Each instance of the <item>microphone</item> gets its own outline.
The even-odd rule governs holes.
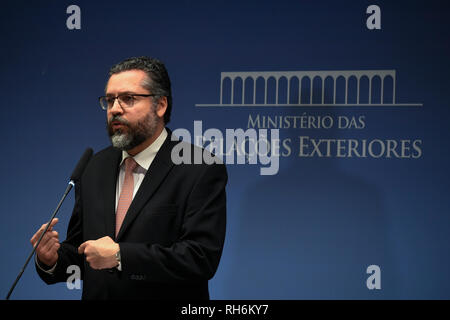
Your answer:
[[[71,182],[78,182],[88,163],[92,156],[93,152],[92,148],[87,148],[80,159],[71,176],[70,179]]]
[[[80,180],[81,176],[85,169],[92,156],[93,152],[92,148],[87,148],[78,162],[71,176],[67,187],[61,199],[58,204],[45,228],[33,249],[26,260],[26,261],[13,284],[10,289],[6,297],[6,300],[9,300],[10,296],[25,270],[25,269],[34,253],[36,249],[40,243],[44,235],[47,231],[52,221],[53,220],[66,197],[76,182]]]

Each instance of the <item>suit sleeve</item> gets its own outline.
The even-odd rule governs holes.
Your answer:
[[[225,188],[227,181],[226,165],[220,164],[213,165],[205,165],[203,171],[199,176],[189,196],[179,239],[171,247],[164,247],[158,244],[120,243],[123,273],[126,277],[138,273],[146,275],[146,281],[169,283],[178,283],[182,282],[191,283],[207,280],[213,277],[217,269],[222,252],[225,237],[226,225],[226,195]]]
[[[81,273],[81,278],[83,278],[83,270],[84,266],[82,256],[78,254],[77,249],[82,242],[82,225],[81,198],[80,183],[77,183],[75,187],[75,204],[69,224],[67,233],[66,240],[62,242],[60,247],[58,250],[58,258],[55,269],[51,274],[44,271],[35,263],[38,274],[45,283],[52,284],[59,282],[65,282],[71,274],[67,274],[67,268],[71,265],[79,265]]]

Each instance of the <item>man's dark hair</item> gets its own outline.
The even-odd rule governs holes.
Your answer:
[[[120,62],[110,68],[109,72],[109,76],[125,71],[134,70],[142,70],[147,74],[147,78],[142,85],[150,92],[156,95],[155,98],[158,99],[166,95],[168,104],[167,109],[164,115],[164,123],[167,124],[170,120],[172,106],[171,83],[168,73],[163,63],[159,59],[143,56],[141,57],[133,57]]]

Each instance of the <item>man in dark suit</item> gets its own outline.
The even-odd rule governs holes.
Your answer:
[[[57,219],[52,222],[36,252],[36,269],[41,278],[48,284],[64,281],[68,278],[67,268],[72,265],[80,266],[83,283],[82,299],[209,299],[208,280],[212,278],[218,266],[224,244],[226,217],[226,197],[225,190],[227,175],[225,166],[217,161],[213,164],[174,164],[172,149],[180,142],[173,138],[169,129],[164,127],[170,119],[172,101],[169,76],[163,64],[158,60],[146,57],[127,59],[112,67],[104,96],[100,98],[100,104],[107,112],[107,128],[113,145],[97,153],[90,161],[80,181],[76,186],[75,205],[68,228],[66,240],[60,243],[57,233],[54,229]],[[31,244],[35,244],[43,230],[44,224],[31,239]],[[189,145],[190,149],[201,150]]]

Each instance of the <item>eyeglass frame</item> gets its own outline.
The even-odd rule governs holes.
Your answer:
[[[137,94],[127,93],[123,93],[114,97],[110,96],[101,96],[98,98],[101,108],[106,111],[107,110],[113,107],[116,99],[117,99],[119,104],[121,108],[131,108],[134,106],[134,102],[133,101],[133,105],[129,106],[125,105],[126,106],[122,106],[120,99],[121,96],[130,96],[134,98],[136,96],[144,97],[159,96],[155,94]],[[107,98],[114,98],[114,102],[112,104],[110,108],[105,100],[106,103],[106,107],[104,107],[101,101]]]

